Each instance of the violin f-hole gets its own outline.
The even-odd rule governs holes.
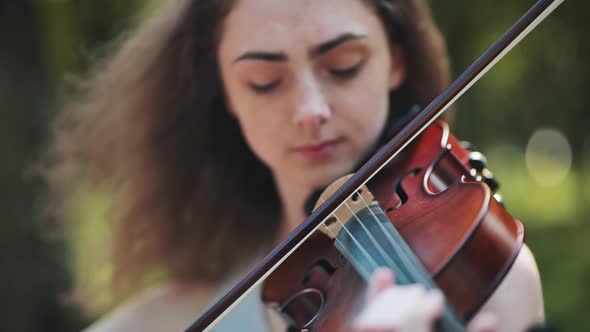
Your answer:
[[[394,190],[400,200],[400,203],[394,208],[398,208],[405,204],[409,199],[409,197],[402,184],[403,180],[409,175],[416,176],[421,170],[421,168],[415,168],[403,176],[399,177],[394,186]],[[386,213],[387,212],[391,211],[393,209],[387,209]]]
[[[305,272],[302,279],[302,283],[303,285],[307,285],[310,281],[313,275],[315,270],[320,269],[328,276],[328,278],[332,276],[336,270],[336,267],[331,264],[330,262],[323,258],[316,260]]]

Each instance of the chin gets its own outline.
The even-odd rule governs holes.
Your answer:
[[[310,186],[313,188],[324,188],[328,186],[336,180],[345,175],[349,174],[350,167],[345,168],[338,165],[334,165],[337,167],[326,167],[310,172],[311,174],[305,177]]]

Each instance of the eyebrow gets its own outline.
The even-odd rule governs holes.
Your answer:
[[[244,53],[234,60],[233,63],[246,59],[261,60],[273,62],[280,62],[287,61],[287,55],[282,52],[275,52],[253,51],[249,51]]]
[[[366,35],[349,33],[345,33],[325,42],[313,48],[310,53],[311,57],[317,56],[323,54],[340,45],[351,40],[355,40],[362,39],[367,37]]]
[[[345,33],[320,44],[314,47],[310,50],[310,56],[315,57],[325,53],[344,43],[352,40],[356,40],[366,38],[366,35],[349,33]],[[288,60],[288,56],[283,52],[250,51],[249,51],[242,54],[232,62],[235,63],[246,59],[267,61],[274,62],[284,62]]]

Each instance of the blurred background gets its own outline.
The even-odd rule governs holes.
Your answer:
[[[0,331],[78,331],[112,307],[109,289],[108,239],[103,214],[106,206],[104,197],[80,197],[60,227],[42,222],[39,213],[43,189],[42,182],[30,175],[30,168],[47,142],[49,123],[60,110],[69,85],[88,70],[90,64],[123,32],[132,28],[157,9],[156,1],[140,0],[0,0],[0,268]],[[455,136],[473,142],[488,158],[490,167],[501,183],[501,192],[511,213],[524,222],[527,230],[526,240],[536,257],[542,277],[547,319],[562,331],[584,331],[590,321],[587,314],[590,304],[590,253],[588,241],[590,234],[590,138],[589,88],[590,56],[587,34],[590,24],[586,14],[590,6],[585,2],[566,2],[456,103],[454,130]],[[447,40],[455,78],[535,2],[529,1],[448,0],[432,2],[434,14]]]

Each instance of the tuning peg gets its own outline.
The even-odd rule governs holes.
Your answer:
[[[494,194],[493,197],[501,206],[505,208],[505,206],[503,198],[500,194]]]
[[[475,171],[482,172],[487,166],[487,158],[481,153],[477,151],[474,151],[469,153],[469,162],[470,166],[477,170]]]
[[[492,192],[496,192],[500,186],[499,182],[496,179],[492,172],[491,172],[486,168],[481,171],[481,173],[483,182],[484,182],[489,186],[492,191]]]
[[[476,151],[477,149],[477,147],[472,143],[468,141],[461,141],[460,143],[463,149],[470,151]]]

